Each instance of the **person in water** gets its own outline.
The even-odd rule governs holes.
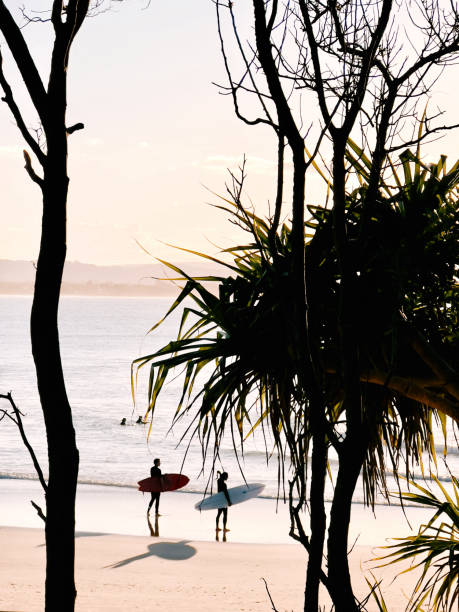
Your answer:
[[[120,425],[126,425],[126,418],[123,417],[120,423]]]
[[[228,478],[228,473],[218,471],[217,486],[218,492],[222,492],[225,496],[228,503],[228,506],[232,505],[227,488],[226,481]],[[227,523],[228,507],[227,507],[218,508],[216,519],[216,532],[220,531],[219,524],[220,516],[223,515],[223,528],[224,532],[230,531],[226,528]]]
[[[149,503],[147,514],[149,514],[153,503],[155,503],[155,514],[160,517],[159,510],[160,492],[151,492],[151,499]],[[159,467],[161,462],[159,458],[154,458],[154,464],[150,470],[150,474],[152,478],[162,478],[162,473],[160,467]]]

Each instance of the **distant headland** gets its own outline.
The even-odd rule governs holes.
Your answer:
[[[101,266],[77,262],[66,262],[64,270],[64,275],[61,291],[62,295],[149,297],[172,296],[177,294],[184,282],[175,282],[166,279],[176,278],[173,271],[160,264],[134,264]],[[32,295],[35,277],[35,262],[22,260],[0,260],[0,295]],[[191,276],[227,275],[224,268],[210,262],[183,262],[174,264]]]

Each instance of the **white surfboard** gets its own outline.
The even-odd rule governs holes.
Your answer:
[[[228,489],[228,494],[230,498],[232,505],[239,504],[259,495],[265,487],[265,485],[260,483],[251,483],[233,487]],[[195,503],[195,508],[200,511],[207,510],[213,510],[228,507],[228,503],[225,495],[222,491],[211,496],[196,504]]]

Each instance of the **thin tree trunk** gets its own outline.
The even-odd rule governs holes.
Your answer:
[[[349,546],[348,541],[348,533],[351,516],[352,498],[360,472],[366,447],[366,443],[353,437],[349,442],[340,457],[339,466],[330,517],[330,524],[328,534],[328,565],[329,591],[337,612],[358,612],[359,608],[356,602],[352,588],[348,559]]]
[[[336,608],[336,612],[353,612],[358,610],[352,588],[348,563],[348,531],[351,515],[352,498],[365,455],[366,445],[366,436],[362,417],[359,369],[359,355],[355,332],[354,303],[355,270],[349,255],[349,246],[347,239],[345,206],[346,202],[345,187],[345,152],[347,133],[335,134],[333,156],[333,182],[334,188],[333,233],[341,280],[337,320],[337,327],[340,344],[340,370],[344,392],[344,400],[343,405],[346,417],[346,439],[339,454],[339,467],[331,511],[328,544],[329,589]]]
[[[318,426],[313,437],[313,443],[311,467],[310,503],[311,509],[310,522],[311,532],[306,580],[304,607],[305,612],[317,612],[319,608],[319,589],[321,578],[321,572],[326,526],[326,517],[324,503],[324,493],[326,474],[327,448],[324,432]],[[318,415],[314,415],[314,411],[322,409],[320,404],[311,406],[312,420],[318,421]]]
[[[60,288],[66,253],[66,202],[68,182],[67,176],[62,170],[56,173],[49,171],[43,192],[43,209],[42,236],[37,267],[31,322],[32,349],[37,375],[38,388],[44,415],[47,434],[49,467],[48,491],[46,497],[46,544],[47,556],[46,579],[46,612],[73,611],[76,593],[74,579],[74,555],[75,499],[79,460],[71,411],[65,388],[61,361],[58,330],[58,308]]]

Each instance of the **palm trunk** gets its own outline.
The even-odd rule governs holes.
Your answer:
[[[354,436],[352,440],[348,440],[340,457],[339,466],[330,517],[330,524],[328,534],[328,588],[337,612],[358,612],[359,608],[353,593],[348,561],[348,531],[351,518],[351,508],[353,495],[362,465],[366,447],[366,443]]]
[[[329,589],[337,612],[357,612],[358,608],[352,589],[348,563],[348,532],[351,515],[352,498],[364,459],[367,446],[367,437],[362,419],[359,370],[359,353],[356,339],[354,313],[353,307],[354,303],[355,272],[353,263],[349,255],[349,247],[346,228],[345,164],[344,163],[347,134],[335,135],[333,155],[333,182],[334,188],[333,233],[341,281],[337,317],[337,325],[341,365],[340,369],[344,391],[344,401],[343,405],[346,417],[346,439],[339,454],[339,467],[331,511],[328,544]]]

